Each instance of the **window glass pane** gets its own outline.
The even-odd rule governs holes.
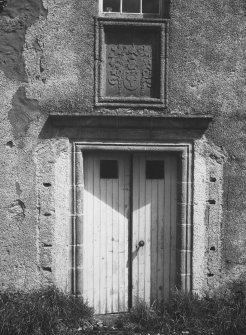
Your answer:
[[[100,178],[103,179],[117,179],[118,177],[118,161],[116,160],[101,160],[100,163]]]
[[[120,0],[103,0],[103,11],[106,12],[120,12]]]
[[[147,160],[146,163],[146,179],[164,179],[164,161],[156,160]]]
[[[140,0],[121,0],[123,1],[123,5],[122,10],[123,12],[132,13],[140,13]]]
[[[159,11],[159,0],[142,0],[142,12],[145,13],[157,13],[158,15]]]

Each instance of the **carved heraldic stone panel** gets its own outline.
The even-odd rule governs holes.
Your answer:
[[[99,61],[97,74],[98,88],[97,103],[116,104],[124,105],[140,103],[141,104],[147,104],[164,105],[165,91],[165,73],[164,40],[165,36],[162,32],[163,26],[159,24],[147,26],[143,24],[139,24],[134,23],[129,25],[121,23],[114,23],[110,24],[106,20],[101,27],[101,34],[99,37]]]
[[[139,97],[143,96],[150,97],[155,96],[156,92],[158,96],[158,91],[155,92],[153,83],[155,78],[155,73],[153,73],[153,49],[152,45],[148,44],[115,44],[107,44],[107,51],[106,62],[107,66],[106,79],[106,96],[135,96]],[[158,80],[158,72],[157,74],[157,82]]]

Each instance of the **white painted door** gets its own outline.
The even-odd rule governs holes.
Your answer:
[[[132,154],[113,152],[84,152],[84,214],[83,237],[83,295],[94,308],[96,313],[113,313],[127,311],[132,302],[141,299],[149,302],[168,298],[170,288],[175,285],[176,267],[176,247],[177,161],[175,155],[144,153],[136,153]]]
[[[133,155],[133,205],[132,228],[132,293],[133,305],[136,300],[142,299],[151,303],[158,299],[159,301],[168,299],[171,288],[174,288],[176,275],[176,231],[177,199],[177,159],[175,155],[143,153]]]
[[[129,270],[128,261],[128,248],[129,204],[129,155],[122,153],[102,153],[98,152],[90,153],[86,152],[84,155],[84,221],[83,244],[83,295],[94,308],[96,313],[102,314],[126,311],[128,308],[128,274]]]

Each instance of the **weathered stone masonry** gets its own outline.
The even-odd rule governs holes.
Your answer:
[[[59,126],[58,122],[51,122],[49,116],[63,117],[84,115],[143,116],[162,116],[174,119],[213,116],[208,129],[199,135],[195,130],[166,129],[161,138],[168,142],[182,140],[194,143],[193,186],[193,229],[192,284],[195,291],[224,287],[234,279],[244,281],[246,258],[246,198],[246,146],[245,110],[246,102],[245,75],[246,31],[246,9],[244,0],[210,0],[205,2],[201,0],[172,0],[170,4],[167,57],[167,108],[143,107],[105,106],[95,105],[95,18],[98,14],[98,2],[93,0],[9,0],[0,15],[0,116],[1,120],[0,135],[0,190],[1,194],[0,277],[1,288],[14,287],[22,289],[34,288],[52,281],[65,290],[70,290],[72,253],[71,247],[72,177],[72,142],[91,139],[118,140],[118,129],[111,130],[111,138],[76,121],[72,123],[67,119]],[[146,131],[146,141],[153,141],[153,135]],[[136,131],[134,140],[140,140]]]

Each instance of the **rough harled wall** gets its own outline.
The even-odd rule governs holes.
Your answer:
[[[65,232],[69,235],[69,194],[70,176],[69,172],[70,152],[69,138],[64,138],[61,132],[54,130],[51,139],[44,126],[49,113],[72,114],[108,112],[93,107],[94,95],[94,17],[97,13],[98,2],[94,0],[8,0],[7,6],[0,15],[0,116],[1,120],[0,135],[1,177],[0,192],[1,196],[0,273],[0,284],[3,288],[10,286],[29,288],[54,279],[65,289],[69,284],[66,279],[70,257]],[[202,177],[201,187],[207,186],[199,201],[199,187],[195,186],[196,199],[195,208],[194,247],[198,249],[202,246],[198,259],[195,254],[194,262],[204,275],[194,277],[194,285],[198,290],[202,287],[213,287],[216,283],[243,276],[246,259],[246,234],[245,215],[246,191],[245,102],[246,6],[244,0],[187,0],[171,0],[170,16],[168,79],[168,110],[159,112],[176,115],[213,114],[214,120],[203,137],[195,146],[195,179],[197,186]],[[199,227],[199,213],[204,209],[206,214]],[[119,113],[135,113],[129,110],[111,111]]]
[[[46,282],[54,281],[65,289],[69,288],[69,272],[71,253],[68,249],[70,221],[70,204],[71,192],[70,167],[71,157],[68,139],[45,139],[46,134],[42,130],[50,112],[65,114],[92,112],[93,101],[94,35],[94,17],[97,12],[97,1],[57,0],[8,0],[7,4],[0,16],[0,109],[1,125],[0,129],[1,181],[0,192],[1,196],[0,273],[0,284],[2,288],[15,287],[23,289],[35,287]]]
[[[38,100],[26,97],[26,89],[28,82],[28,75],[26,71],[23,51],[25,46],[26,31],[42,17],[45,19],[47,12],[43,6],[41,0],[24,0],[20,1],[8,0],[8,6],[0,16],[0,116],[1,120],[0,135],[0,151],[1,177],[0,190],[1,194],[0,217],[1,232],[0,237],[0,273],[0,289],[13,286],[20,288],[37,286],[39,284],[38,277],[39,269],[37,259],[37,196],[35,186],[35,172],[34,152],[40,130],[44,119],[40,112]]]
[[[246,43],[246,4],[244,0],[215,0],[203,1],[191,0],[187,1],[173,0],[171,8],[169,74],[169,103],[170,113],[177,114],[213,114],[214,120],[205,135],[211,148],[209,153],[206,149],[207,165],[210,169],[207,173],[207,182],[210,186],[211,192],[222,194],[218,199],[215,194],[211,197],[208,192],[207,200],[216,200],[207,204],[206,227],[206,247],[207,267],[204,274],[207,278],[207,284],[212,287],[236,278],[240,280],[245,278],[246,250],[246,213],[245,209],[246,197],[246,145],[246,90],[245,81],[246,69],[245,65]],[[220,246],[222,259],[218,261],[216,252],[218,247],[212,241],[221,234],[221,240]],[[213,187],[220,179],[223,184],[222,190]],[[212,175],[216,171],[222,170],[222,179]],[[220,149],[222,154],[213,154],[212,149]],[[223,194],[223,201],[219,200]],[[221,168],[215,167],[221,165]]]

